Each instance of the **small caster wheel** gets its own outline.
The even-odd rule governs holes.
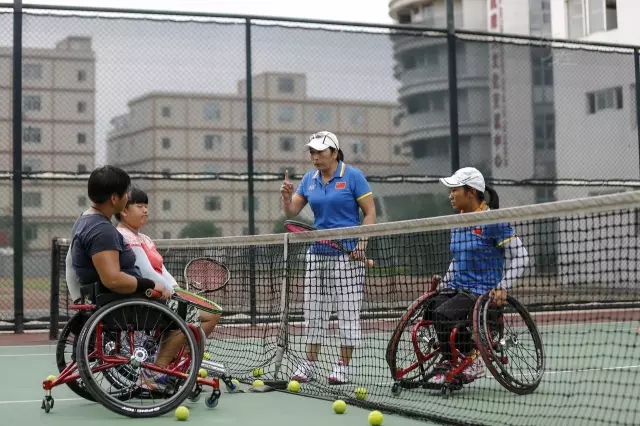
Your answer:
[[[42,401],[42,405],[41,408],[46,412],[44,413],[49,413],[52,407],[52,406],[49,400],[45,397]]]
[[[443,398],[448,399],[452,394],[453,389],[449,386],[443,386],[441,390],[441,395]]]
[[[238,385],[234,382],[231,380],[227,380],[229,381],[225,381],[225,384],[227,392],[232,393],[237,392],[238,390]]]
[[[212,395],[205,400],[205,405],[209,408],[214,408],[218,405],[219,399],[219,397]]]
[[[394,396],[400,396],[400,395],[402,392],[402,388],[399,383],[394,383],[392,387],[391,391]]]
[[[49,396],[48,398],[50,402],[50,408],[53,409],[54,407],[54,401],[53,397]]]
[[[189,401],[196,403],[200,400],[202,389],[202,385],[198,385],[189,393],[188,397]]]

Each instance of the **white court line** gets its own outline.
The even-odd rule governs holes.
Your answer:
[[[640,365],[627,365],[629,366],[606,367],[599,368],[581,369],[568,370],[548,371],[545,373],[550,374],[556,374],[577,373],[586,372],[599,371],[618,370],[635,369],[640,368]]]
[[[55,355],[51,353],[47,353],[45,354],[6,354],[0,355],[0,357],[27,357],[46,356],[50,356]]]
[[[0,404],[13,404],[34,403],[41,403],[43,399],[38,399],[36,400],[30,400],[8,401],[0,401]],[[54,399],[55,403],[62,401],[81,401],[85,399],[81,398],[62,398],[60,399]]]

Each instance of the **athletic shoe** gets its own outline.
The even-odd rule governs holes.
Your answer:
[[[332,373],[328,376],[328,383],[334,385],[338,385],[345,384],[349,383],[348,374],[348,369],[350,368],[341,361],[337,361],[339,362],[334,365]]]
[[[301,383],[305,383],[312,380],[315,373],[316,366],[316,362],[312,361],[304,360],[299,363],[295,372],[291,379]]]
[[[141,388],[147,390],[154,392],[163,392],[166,390],[168,383],[168,379],[166,375],[149,370],[145,369],[142,369],[140,377],[142,383]]]
[[[462,375],[467,382],[471,382],[475,380],[480,378],[485,377],[485,372],[483,363],[481,358],[477,357],[462,373]]]

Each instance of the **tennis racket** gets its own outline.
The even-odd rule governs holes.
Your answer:
[[[317,229],[311,226],[304,223],[292,220],[287,220],[284,224],[285,228],[289,231],[294,233],[312,231],[316,231]],[[350,255],[352,251],[346,249],[343,245],[338,242],[334,240],[321,240],[316,242],[318,243],[329,246]],[[369,266],[374,266],[374,261],[371,259],[367,259],[363,261]]]
[[[210,313],[218,315],[222,314],[222,308],[216,303],[196,294],[179,288],[174,288],[174,292],[172,296],[172,299],[177,301],[186,303],[191,306],[194,306],[198,309]],[[148,289],[145,293],[147,297],[156,299],[160,297],[161,293],[152,289]]]
[[[230,274],[228,268],[223,264],[209,257],[202,257],[193,259],[185,266],[184,273],[185,286],[187,291],[192,291],[195,293],[208,293],[217,291],[223,288],[228,282],[230,278]]]

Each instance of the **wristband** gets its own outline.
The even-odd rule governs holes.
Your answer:
[[[154,289],[155,287],[155,282],[152,280],[147,278],[137,277],[136,276],[137,282],[136,294],[137,293],[143,293],[148,289]]]

